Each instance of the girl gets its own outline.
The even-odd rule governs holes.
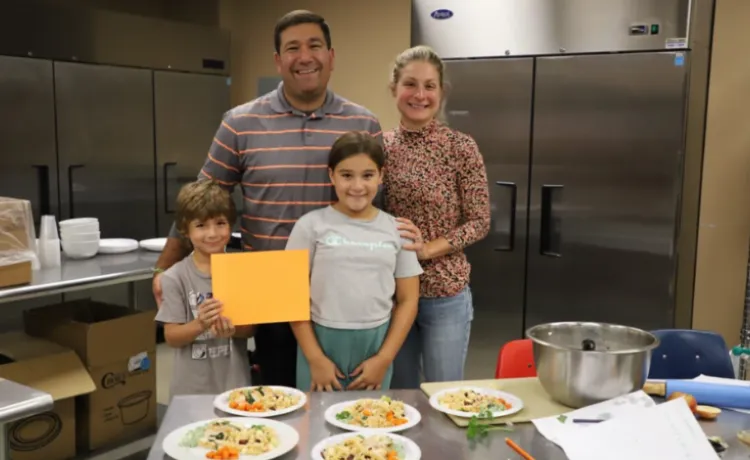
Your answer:
[[[400,236],[395,218],[373,206],[372,202],[382,181],[384,154],[382,147],[368,133],[348,132],[340,137],[331,148],[328,163],[329,175],[339,201],[328,207],[313,211],[300,218],[292,230],[286,249],[309,249],[310,267],[311,321],[292,323],[292,328],[298,343],[297,372],[297,387],[302,390],[320,391],[389,389],[393,362],[416,317],[419,289],[419,276],[422,271],[415,252],[401,248],[406,242]]]
[[[409,228],[424,270],[420,286],[419,312],[413,328],[394,363],[393,388],[419,388],[421,360],[426,381],[462,381],[473,316],[473,307],[469,282],[470,266],[462,249],[485,237],[489,231],[490,219],[489,193],[483,160],[475,142],[467,135],[450,128],[438,120],[442,113],[445,89],[444,64],[434,51],[422,45],[405,51],[398,56],[392,71],[390,87],[401,116],[400,126],[384,135],[384,141],[387,153],[385,187],[388,212],[407,219],[404,225]],[[417,231],[410,230],[412,223],[416,225]]]

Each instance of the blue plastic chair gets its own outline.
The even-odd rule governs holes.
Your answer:
[[[722,336],[714,332],[697,330],[665,329],[651,332],[661,340],[660,345],[653,351],[649,375],[649,379],[692,379],[702,374],[709,376],[727,378],[735,378],[734,372],[728,348]]]

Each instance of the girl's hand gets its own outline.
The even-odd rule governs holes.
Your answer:
[[[309,363],[311,375],[311,391],[326,391],[330,392],[335,389],[340,391],[344,389],[338,380],[346,377],[328,357],[323,357]]]
[[[222,316],[220,316],[211,327],[212,332],[215,338],[229,338],[233,337],[236,331],[235,327],[230,319]]]
[[[385,375],[391,363],[388,360],[377,355],[375,355],[360,364],[350,375],[352,377],[359,375],[347,388],[347,390],[380,390]]]
[[[222,303],[216,299],[210,298],[201,303],[198,308],[198,319],[204,331],[210,329],[219,318],[223,308]]]

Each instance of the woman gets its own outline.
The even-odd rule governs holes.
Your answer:
[[[392,388],[419,388],[421,359],[426,381],[462,381],[473,316],[473,306],[469,281],[470,267],[463,249],[487,236],[490,223],[489,193],[484,163],[476,144],[470,136],[450,128],[438,119],[442,114],[445,100],[444,63],[430,47],[418,46],[407,50],[397,57],[392,72],[390,87],[401,116],[400,126],[384,135],[384,141],[387,153],[385,167],[386,207],[389,213],[406,218],[405,227],[418,229],[415,245],[424,270],[420,280],[420,295],[418,317],[395,361]]]

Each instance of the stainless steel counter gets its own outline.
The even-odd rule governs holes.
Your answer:
[[[151,270],[157,261],[159,253],[140,250],[129,253],[112,255],[98,255],[92,258],[80,260],[67,259],[63,256],[61,267],[33,271],[33,278],[30,284],[2,289],[0,289],[0,303],[9,302],[55,294],[87,289],[115,284],[128,283],[149,279],[152,275]]]
[[[423,460],[449,459],[454,460],[479,460],[516,459],[520,457],[503,442],[508,436],[538,460],[562,460],[567,458],[563,451],[540,434],[531,423],[517,424],[511,433],[499,431],[490,432],[483,441],[473,442],[466,439],[466,430],[459,428],[445,416],[431,408],[427,397],[419,390],[399,390],[386,392],[390,396],[401,400],[417,408],[422,415],[421,424],[400,434],[412,439],[421,447]],[[306,407],[294,413],[276,418],[294,427],[300,433],[300,442],[295,450],[284,456],[279,460],[309,459],[312,447],[326,437],[344,432],[324,422],[324,412],[330,405],[357,397],[379,397],[382,392],[362,392],[355,395],[351,393],[315,393],[311,395]],[[148,460],[172,460],[162,451],[163,440],[171,431],[189,423],[227,415],[213,408],[213,396],[183,396],[174,398],[159,429],[155,442],[149,453]],[[724,410],[717,421],[700,423],[706,434],[721,436],[730,446],[722,458],[726,460],[747,459],[750,454],[750,448],[738,441],[736,435],[739,430],[750,429],[750,415]]]
[[[53,400],[51,395],[11,381],[0,378],[0,460],[10,460],[10,443],[7,437],[7,428],[9,424],[21,419],[53,409]]]

